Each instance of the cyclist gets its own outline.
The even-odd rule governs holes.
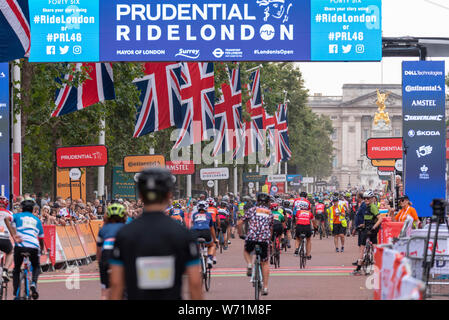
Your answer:
[[[379,210],[376,203],[376,198],[373,192],[369,190],[364,193],[363,196],[366,207],[365,211],[363,214],[363,219],[364,220],[360,219],[361,224],[358,225],[359,232],[358,245],[360,249],[360,253],[356,268],[352,274],[357,275],[361,274],[360,270],[361,270],[362,261],[367,239],[369,238],[373,244],[377,244],[377,238],[378,228],[383,220],[379,215]]]
[[[341,245],[341,252],[344,252],[344,246],[345,236],[347,224],[345,219],[345,215],[346,211],[344,206],[339,205],[339,200],[337,197],[333,197],[332,201],[333,205],[327,210],[328,214],[328,220],[330,228],[334,236],[334,242],[337,254],[339,252],[338,243],[338,239],[340,239]]]
[[[114,243],[117,232],[125,225],[125,219],[126,217],[125,208],[122,204],[114,203],[108,207],[104,226],[99,231],[97,239],[97,260],[99,264],[100,280],[102,290],[101,297],[103,300],[108,299],[109,291],[109,261],[112,256],[112,251],[114,247]]]
[[[294,204],[294,210],[293,214],[295,215],[295,210],[302,208],[305,210],[311,210],[311,204],[309,200],[307,198],[307,193],[305,192],[301,192],[299,198],[295,199]]]
[[[311,253],[312,244],[311,241],[312,232],[311,225],[313,224],[315,230],[316,228],[316,223],[313,214],[311,210],[310,203],[303,201],[299,201],[295,209],[296,231],[295,235],[296,241],[296,248],[294,254],[297,257],[299,253],[299,248],[301,244],[302,240],[300,236],[301,234],[305,234],[306,238],[306,256],[309,261],[312,258]]]
[[[144,211],[140,218],[121,228],[117,234],[113,251],[113,256],[110,262],[110,299],[118,300],[122,299],[125,287],[128,299],[133,300],[137,299],[156,300],[180,300],[183,282],[183,274],[186,274],[189,287],[190,299],[196,300],[202,298],[200,261],[196,241],[190,231],[180,225],[164,214],[164,210],[170,202],[174,189],[173,177],[169,170],[162,168],[147,168],[137,176],[137,188],[139,196],[144,205]]]
[[[275,240],[277,237],[281,237],[281,241],[283,241],[284,232],[285,226],[285,220],[284,216],[279,210],[279,205],[276,203],[271,203],[270,206],[270,210],[271,210],[274,217],[273,231],[273,235],[271,240],[274,248],[275,244]],[[271,265],[272,264],[274,262],[270,261]]]
[[[224,195],[222,199],[222,204],[225,203],[225,207],[223,208],[226,208],[228,213],[228,227],[226,233],[226,239],[225,244],[227,243],[228,245],[231,244],[230,237],[231,239],[231,232],[234,225],[234,211],[233,204],[231,201],[229,196],[228,195]]]
[[[290,231],[292,227],[293,213],[291,209],[290,208],[291,204],[289,200],[284,200],[283,202],[284,212],[284,216],[286,219],[286,225],[284,231],[284,237],[287,241],[287,248],[291,248],[290,241],[290,237],[291,235],[289,231]]]
[[[15,296],[15,300],[19,300],[19,291],[21,268],[24,257],[22,254],[25,253],[29,254],[29,258],[32,266],[32,281],[30,288],[33,299],[37,299],[39,296],[37,289],[37,285],[40,269],[40,264],[39,257],[40,249],[44,249],[44,233],[42,224],[38,217],[34,216],[32,213],[35,203],[32,199],[28,199],[21,202],[22,212],[13,215],[13,220],[16,226],[17,234],[21,240],[15,244],[14,251],[13,291]]]
[[[169,216],[173,219],[179,223],[183,225],[184,223],[184,212],[181,207],[181,205],[177,202],[175,203],[174,203],[172,208],[169,211]]]
[[[208,206],[207,211],[211,214],[213,225],[214,231],[216,235],[218,234],[219,224],[219,219],[217,219],[218,211],[216,207],[216,204],[213,198],[208,198],[207,200]],[[216,264],[216,250],[214,250],[213,260],[213,264]]]
[[[315,218],[317,221],[317,223],[321,225],[322,230],[326,230],[326,221],[325,210],[326,210],[323,200],[319,199],[316,205],[315,206],[314,214]]]
[[[211,213],[207,211],[208,205],[206,201],[200,201],[197,206],[198,211],[192,215],[192,230],[195,239],[201,238],[205,239],[205,244],[208,249],[208,254],[207,263],[209,268],[212,268],[213,262],[213,258],[215,255],[215,246],[214,244],[216,240],[215,232]]]
[[[10,239],[10,234],[15,240],[17,237],[16,232],[12,225],[13,219],[13,214],[7,209],[9,204],[9,200],[4,196],[0,196],[0,251],[5,252],[5,264],[3,268],[3,272],[2,276],[7,283],[10,279],[9,274],[9,268],[11,267],[13,260],[13,248]]]
[[[273,231],[274,217],[272,213],[269,209],[270,196],[265,193],[259,193],[257,196],[257,204],[246,212],[242,220],[238,221],[239,230],[239,234],[242,239],[242,235],[240,226],[246,221],[248,221],[247,235],[245,239],[244,254],[245,261],[247,262],[247,276],[251,276],[252,272],[252,263],[251,254],[255,249],[256,245],[259,245],[261,249],[261,264],[264,288],[263,289],[262,295],[268,295],[269,266],[268,264],[269,246]]]
[[[228,210],[228,206],[227,202],[223,201],[222,201],[217,209],[218,211],[219,225],[221,230],[223,234],[224,242],[224,248],[222,249],[227,250],[228,248],[228,244],[230,243],[228,235],[229,228],[230,222],[230,214]]]

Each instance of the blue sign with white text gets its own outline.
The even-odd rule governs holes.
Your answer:
[[[10,110],[9,77],[9,63],[0,63],[0,150],[2,150],[0,157],[0,174],[0,193],[9,199],[10,195],[10,163],[11,159],[10,140]]]
[[[311,61],[380,61],[382,57],[381,3],[381,0],[356,0],[346,1],[312,0],[311,5]]]
[[[99,62],[99,0],[60,0],[56,1],[40,0],[29,1],[31,36],[30,62]]]
[[[101,49],[100,57],[102,61],[209,61],[268,60],[273,61],[310,60],[310,1],[276,0],[243,0],[237,1],[215,0],[166,0],[162,1],[132,0],[101,1],[101,25],[100,29]]]
[[[446,195],[446,134],[445,111],[445,65],[443,61],[404,61],[402,65],[403,89],[403,138],[404,148],[405,192],[409,197],[419,216],[424,217],[432,216],[431,201],[436,198],[444,199]]]

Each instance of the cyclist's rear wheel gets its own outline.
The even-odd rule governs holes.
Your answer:
[[[260,282],[261,280],[259,279],[260,273],[260,269],[259,271],[260,266],[257,262],[256,265],[254,269],[255,274],[254,275],[254,280],[255,296],[255,300],[259,300],[260,296],[260,288],[261,290]]]
[[[373,263],[374,265],[372,250],[369,250],[365,255],[362,264],[362,271],[363,271],[365,275],[369,275],[372,273],[373,269]]]
[[[301,245],[299,253],[300,259],[300,267],[301,269],[305,268],[306,264],[306,258],[304,250],[304,241],[305,241],[304,239]]]
[[[20,291],[20,296],[19,294],[20,300],[31,300],[30,291],[28,283],[27,284],[28,280],[24,273],[25,272],[21,272],[20,279],[20,287],[19,285]]]
[[[210,287],[211,279],[211,270],[208,268],[207,267],[205,273],[203,273],[205,289],[207,291],[209,291]]]

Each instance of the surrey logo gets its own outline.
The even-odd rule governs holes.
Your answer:
[[[289,16],[289,12],[292,6],[292,3],[288,3],[291,1],[289,0],[257,0],[257,4],[261,7],[265,7],[264,13],[265,13],[264,21],[267,21],[270,16],[276,19],[283,19],[282,23],[286,23],[288,20]]]

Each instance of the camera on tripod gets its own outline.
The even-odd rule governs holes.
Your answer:
[[[433,210],[433,215],[439,218],[445,218],[446,214],[446,208],[448,204],[445,200],[441,199],[434,199],[431,204],[431,206]]]

